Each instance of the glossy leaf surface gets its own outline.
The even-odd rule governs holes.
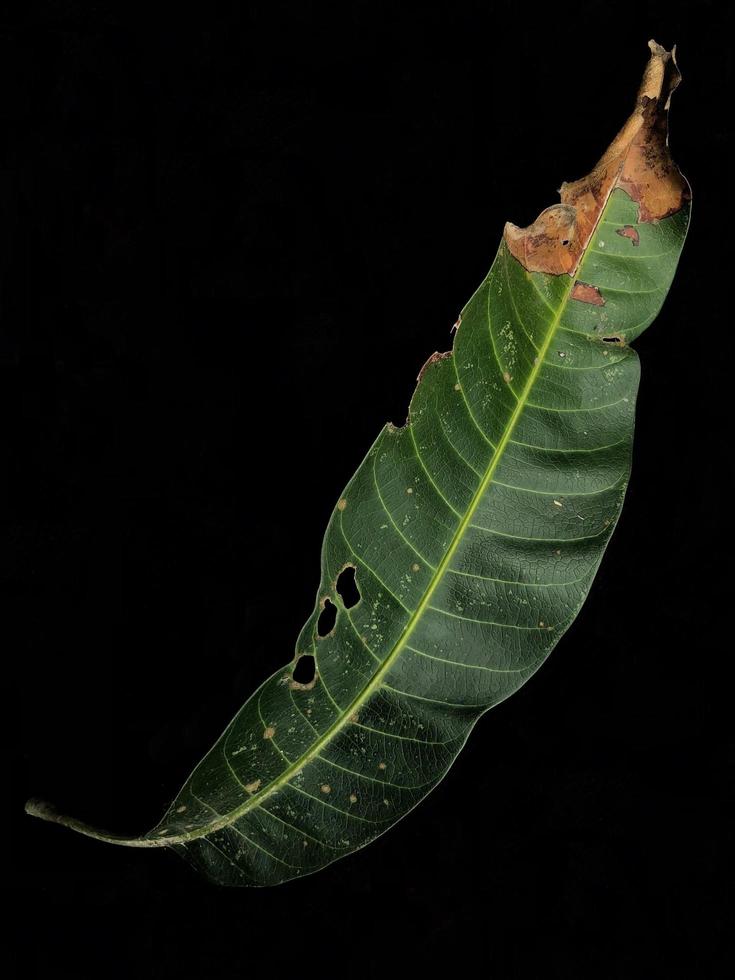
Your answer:
[[[321,581],[313,613],[298,638],[295,659],[272,675],[250,698],[186,783],[159,825],[143,838],[128,839],[102,833],[32,802],[28,811],[102,839],[134,846],[173,847],[213,879],[226,884],[265,885],[307,874],[365,845],[398,821],[443,778],[480,715],[516,691],[537,669],[573,621],[588,592],[620,512],[629,476],[639,362],[629,343],[654,320],[669,288],[685,237],[689,213],[689,189],[667,154],[666,121],[669,97],[679,78],[672,55],[654,44],[634,114],[590,176],[562,189],[562,204],[549,209],[528,230],[509,225],[489,274],[460,314],[452,352],[431,357],[422,371],[405,427],[385,426],[335,506],[323,544]]]

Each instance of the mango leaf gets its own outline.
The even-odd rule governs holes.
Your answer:
[[[479,717],[520,688],[546,659],[583,604],[619,515],[629,477],[639,362],[630,344],[656,317],[673,277],[689,220],[689,188],[667,152],[667,118],[670,96],[680,79],[673,53],[650,41],[651,54],[632,115],[589,176],[561,188],[561,203],[549,208],[526,230],[507,224],[495,263],[457,320],[453,351],[431,356],[422,370],[404,427],[386,425],[334,507],[322,549],[321,579],[314,610],[297,641],[295,658],[260,685],[187,781],[159,824],[140,839],[104,833],[31,800],[27,811],[102,840],[138,847],[174,848],[215,881],[232,885],[271,885],[315,871],[371,842],[412,809],[443,778]]]

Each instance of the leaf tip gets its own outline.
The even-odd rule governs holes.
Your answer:
[[[688,184],[671,157],[668,146],[668,113],[672,93],[682,79],[676,61],[676,46],[668,50],[654,40],[649,40],[650,57],[643,74],[633,112],[591,172],[579,180],[563,183],[560,189],[561,203],[545,209],[528,228],[519,228],[511,223],[505,224],[504,239],[510,252],[528,271],[554,274],[575,274],[612,191],[621,188],[638,206],[639,222],[655,222],[678,212],[691,197]]]

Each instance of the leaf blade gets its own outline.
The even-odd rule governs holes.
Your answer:
[[[142,838],[120,839],[34,806],[30,811],[99,838],[133,846],[173,846],[212,878],[227,884],[274,884],[320,868],[370,842],[413,808],[443,777],[480,716],[519,688],[543,662],[580,609],[620,513],[630,470],[638,360],[629,344],[656,316],[675,271],[689,219],[686,188],[666,160],[661,124],[678,77],[673,56],[654,45],[635,112],[590,176],[562,188],[562,204],[546,210],[528,230],[509,225],[489,273],[462,312],[452,352],[431,357],[420,374],[405,427],[385,426],[336,505],[324,538],[319,599],[297,642],[297,656],[315,657],[316,674],[309,684],[293,680],[293,664],[272,674],[249,699],[193,773],[157,827]],[[642,148],[656,148],[665,191],[655,192],[641,178]],[[348,609],[335,587],[339,574],[353,566],[361,599]],[[327,600],[337,609],[335,626],[320,637],[320,613]],[[654,220],[655,207],[670,208],[679,192],[679,207]]]

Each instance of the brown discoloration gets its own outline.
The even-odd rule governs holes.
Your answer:
[[[264,729],[263,736],[264,739],[271,739],[275,734],[275,727],[269,726]]]
[[[346,509],[347,505],[347,501],[344,497],[338,501],[337,505],[337,509],[340,511],[344,511]]]
[[[250,783],[249,783],[244,786],[245,790],[250,794],[256,793],[260,787],[262,781],[259,779],[257,779]]]
[[[549,207],[540,214],[536,221],[526,228],[522,229],[511,223],[506,224],[504,232],[505,240],[512,255],[521,262],[527,270],[548,272],[553,274],[572,273],[577,266],[582,250],[581,235],[577,226],[577,213],[575,207],[563,203]]]
[[[667,145],[668,112],[671,94],[679,83],[681,77],[675,62],[675,49],[669,52],[655,42],[649,41],[651,53],[639,90],[635,109],[606,152],[588,176],[574,182],[563,184],[560,190],[561,203],[546,209],[532,225],[522,229],[510,223],[506,224],[504,237],[511,254],[529,271],[573,275],[577,268],[610,194],[617,188],[622,188],[639,206],[639,221],[654,221],[676,213],[690,197],[688,184],[672,160]]]
[[[634,247],[640,246],[640,237],[636,228],[631,225],[625,225],[625,226],[616,230],[616,234],[622,237],[629,239]]]
[[[318,670],[315,669],[315,672],[312,680],[307,683],[302,683],[295,680],[291,677],[289,677],[289,686],[290,690],[301,691],[307,691],[312,690],[315,686],[319,677]],[[313,656],[313,654],[299,654],[297,661],[303,656]]]
[[[327,794],[331,793],[331,786],[328,784],[322,784],[320,788],[321,792],[325,794]]]
[[[422,367],[417,377],[417,381],[420,382],[428,369],[434,364],[442,361],[452,356],[451,350],[446,352],[434,352],[427,360]]]
[[[289,684],[290,690],[304,691],[308,691],[313,689],[317,682],[318,677],[315,673],[314,679],[307,684],[305,684],[292,680]]]
[[[597,306],[605,306],[605,299],[601,294],[598,287],[577,280],[575,283],[571,293],[571,298],[575,300]]]
[[[386,768],[386,763],[381,761],[378,765],[378,768],[382,770],[385,770]]]

